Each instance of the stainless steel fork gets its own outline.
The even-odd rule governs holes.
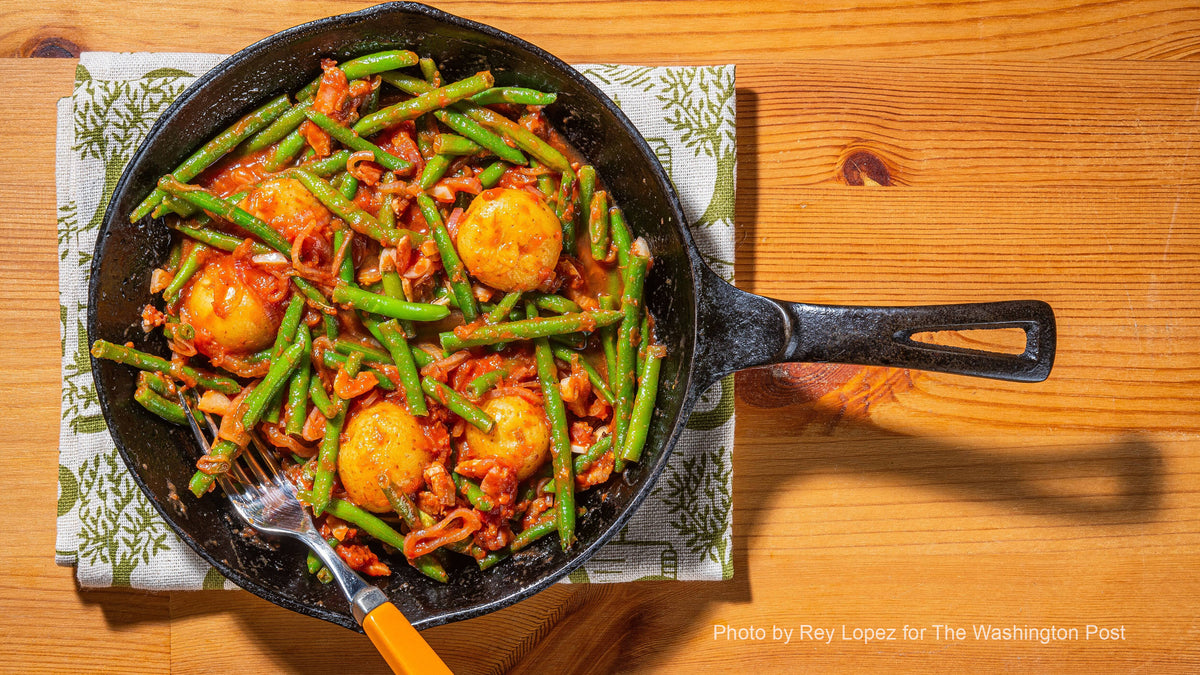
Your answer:
[[[284,474],[270,451],[252,434],[252,445],[230,461],[228,472],[217,473],[216,478],[239,517],[259,532],[298,539],[315,552],[350,602],[353,614],[394,672],[416,674],[451,672],[432,649],[379,588],[366,582],[344,562],[319,534],[311,518],[299,500],[294,487]],[[196,419],[184,394],[181,390],[177,395],[188,417],[193,433],[207,455],[211,441]],[[210,415],[203,413],[209,431],[215,439],[218,429]]]

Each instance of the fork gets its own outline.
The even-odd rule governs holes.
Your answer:
[[[217,480],[240,518],[261,533],[294,538],[304,543],[321,559],[350,603],[353,615],[393,671],[413,675],[431,673],[452,673],[381,589],[366,582],[344,562],[319,534],[311,518],[299,500],[294,487],[284,474],[269,450],[252,434],[254,452],[248,449],[238,454],[244,462],[244,468],[234,457],[227,472],[217,473]],[[183,392],[179,391],[178,396],[194,435],[207,455],[210,448],[208,437],[201,428]],[[209,432],[216,438],[218,428],[209,414],[203,413]]]

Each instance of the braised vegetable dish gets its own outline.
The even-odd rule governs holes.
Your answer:
[[[135,399],[148,411],[177,424],[188,423],[178,392],[194,401],[193,412],[219,419],[219,437],[198,463],[189,490],[203,497],[248,444],[259,441],[276,453],[327,541],[352,567],[369,575],[386,575],[397,551],[426,576],[446,582],[449,555],[465,555],[485,569],[543,537],[556,533],[565,551],[575,541],[576,492],[602,487],[642,455],[654,406],[663,347],[654,343],[652,319],[641,301],[651,255],[645,241],[635,237],[592,166],[558,135],[542,112],[556,101],[553,93],[496,85],[489,71],[445,83],[435,62],[398,49],[322,65],[322,75],[294,95],[274,98],[214,137],[159,182],[130,218],[161,217],[176,232],[169,258],[152,276],[142,329],[162,332],[171,351],[168,359],[104,340],[94,341],[91,354],[139,369]],[[309,571],[326,581],[329,575],[310,554]]]

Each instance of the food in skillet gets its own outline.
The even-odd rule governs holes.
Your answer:
[[[153,274],[150,290],[164,301],[143,311],[143,329],[163,331],[173,353],[168,360],[98,339],[91,353],[141,369],[135,398],[144,408],[176,424],[188,421],[175,393],[182,386],[200,410],[220,418],[220,437],[199,461],[189,489],[201,497],[255,435],[274,448],[331,546],[355,569],[375,576],[391,573],[372,540],[401,551],[424,575],[445,582],[447,554],[467,554],[483,569],[555,531],[566,550],[574,540],[576,492],[603,484],[641,456],[654,404],[663,346],[654,344],[650,315],[642,309],[642,288],[651,257],[644,240],[633,240],[620,209],[611,204],[596,175],[556,134],[541,112],[556,96],[528,89],[497,87],[488,71],[445,85],[435,63],[407,51],[386,51],[343,62],[323,61],[323,75],[291,98],[280,95],[212,139],[160,183],[130,217],[163,216],[178,234],[166,264]],[[314,555],[308,569],[323,576]]]

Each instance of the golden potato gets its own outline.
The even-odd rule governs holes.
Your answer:
[[[378,477],[385,473],[395,486],[406,494],[411,494],[422,488],[424,467],[436,457],[431,442],[418,422],[407,410],[391,402],[383,401],[355,412],[344,429],[337,461],[339,477],[351,500],[368,510],[375,512],[391,511],[391,507],[378,482]]]
[[[534,474],[549,458],[550,433],[549,424],[543,409],[518,396],[502,396],[487,400],[482,406],[483,410],[493,417],[496,423],[491,433],[485,433],[473,426],[466,426],[466,436],[471,459],[494,458],[516,472],[518,479],[522,480]]]
[[[266,222],[290,240],[294,238],[313,222],[323,225],[331,220],[331,214],[323,204],[296,179],[287,177],[268,179],[241,202],[240,206],[248,212]]]
[[[202,332],[195,343],[198,350],[211,356],[217,351],[240,353],[249,353],[268,347],[273,343],[281,318],[276,306],[265,301],[253,287],[248,285],[231,257],[222,256],[207,262],[190,283],[181,308],[181,318]]]
[[[552,278],[562,247],[561,225],[554,211],[544,201],[524,190],[498,188],[483,192],[473,200],[458,228],[457,249],[469,272],[482,282],[502,291],[529,291],[537,288]]]

